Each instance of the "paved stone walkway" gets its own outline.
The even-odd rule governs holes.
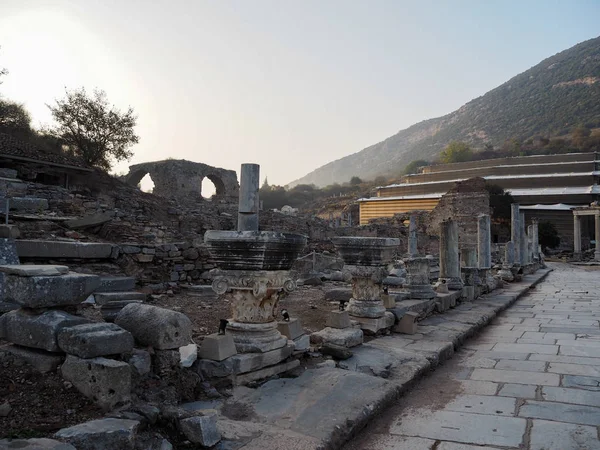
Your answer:
[[[346,446],[346,450],[471,450],[494,449],[561,450],[600,450],[599,430],[600,417],[600,270],[579,268],[565,264],[550,264],[556,270],[543,282],[499,316],[475,338],[468,341],[452,360],[421,381],[391,409],[365,429],[360,436]]]

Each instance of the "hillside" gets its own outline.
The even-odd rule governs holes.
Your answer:
[[[329,163],[291,183],[290,187],[300,184],[313,184],[321,186],[348,181],[353,176],[359,174],[362,179],[372,179],[378,176],[397,176],[411,160],[433,158],[452,140],[465,141],[480,149],[486,142],[499,147],[508,139],[524,140],[538,135],[553,136],[566,133],[579,124],[598,127],[600,123],[600,37],[583,42],[544,60],[540,63],[480,97],[473,100],[448,115],[420,122],[383,141],[356,153]]]

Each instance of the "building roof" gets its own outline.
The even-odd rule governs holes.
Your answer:
[[[4,133],[0,133],[0,158],[5,158],[22,161],[31,162],[35,162],[43,164],[72,169],[86,171],[94,170],[86,164],[82,159],[76,157],[62,152],[58,153],[49,152],[41,150],[28,142],[16,138]]]

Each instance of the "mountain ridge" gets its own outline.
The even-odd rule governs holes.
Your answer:
[[[299,184],[314,184],[320,187],[334,183],[342,183],[357,175],[364,179],[372,179],[378,176],[397,176],[407,164],[416,159],[432,159],[452,140],[466,141],[478,149],[489,143],[499,147],[508,139],[524,140],[539,135],[550,136],[567,132],[576,125],[590,123],[600,125],[600,36],[578,44],[549,57],[484,94],[469,101],[456,110],[440,117],[423,120],[379,142],[354,153],[330,162],[288,184],[289,188]]]

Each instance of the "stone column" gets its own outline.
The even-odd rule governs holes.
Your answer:
[[[581,259],[581,233],[580,216],[574,214],[574,259],[579,260]]]
[[[533,233],[532,240],[533,252],[534,260],[538,262],[540,261],[539,246],[539,222],[537,218],[533,218],[532,221]]]
[[[521,264],[520,245],[520,225],[519,204],[513,203],[511,206],[511,240],[514,244],[515,248],[515,260],[517,264]]]
[[[478,267],[484,269],[489,269],[491,266],[491,233],[490,216],[483,214],[478,216]]]
[[[257,164],[241,164],[239,201],[238,214],[238,231],[258,231],[259,227],[259,208],[260,204],[259,197],[259,178],[260,166]]]
[[[460,265],[458,247],[458,230],[457,223],[450,219],[441,223],[440,238],[440,266],[439,281],[445,281],[449,289],[456,290],[461,290],[463,285],[460,273]]]
[[[514,281],[514,275],[512,271],[514,265],[515,259],[515,247],[513,241],[506,242],[504,259],[501,270],[498,273],[502,280],[507,281]]]
[[[600,213],[596,213],[595,216],[595,252],[594,257],[595,261],[600,261]]]
[[[525,214],[520,212],[519,226],[520,230],[519,243],[519,250],[520,264],[523,266],[528,264],[527,245],[525,226]]]
[[[464,267],[477,267],[477,253],[475,248],[461,248],[461,257],[463,264]]]
[[[415,257],[418,253],[417,245],[418,241],[417,242],[418,237],[417,228],[417,219],[416,215],[411,215],[409,221],[409,225],[408,248],[408,253],[410,257]]]

